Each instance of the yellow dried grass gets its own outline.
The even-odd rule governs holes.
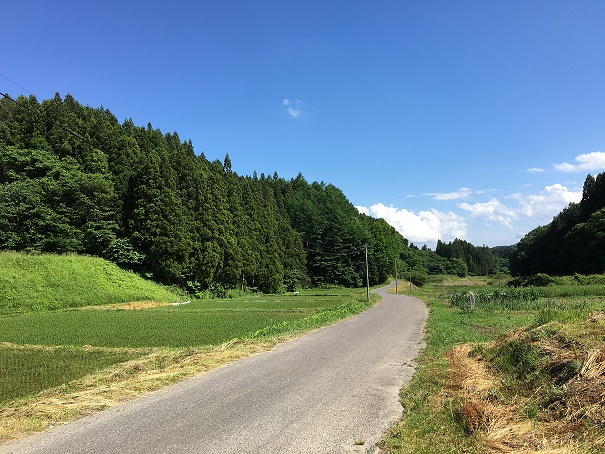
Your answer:
[[[587,356],[579,375],[582,377],[590,379],[595,379],[605,374],[605,355],[601,349],[591,349],[587,354]]]
[[[471,357],[470,353],[474,346],[473,344],[469,343],[454,347],[448,354],[448,358],[450,366],[448,372],[449,382],[451,388],[459,388],[464,394],[467,397],[479,398],[485,396],[487,392],[493,388],[496,383],[496,379],[484,364]]]
[[[173,350],[155,350],[143,357],[117,365],[103,372],[91,375],[69,383],[67,388],[64,386],[45,391],[38,396],[10,403],[11,407],[0,408],[0,443],[16,440],[30,435],[119,404],[187,378],[204,373],[248,356],[272,349],[276,345],[277,341],[256,340],[243,342],[229,343],[219,346],[202,350],[177,351]],[[285,341],[290,338],[284,336],[279,341]]]
[[[546,414],[538,420],[529,420],[522,411],[530,397],[512,396],[506,404],[498,403],[491,396],[497,394],[501,383],[482,358],[470,355],[474,344],[465,344],[453,348],[449,353],[448,385],[441,397],[442,401],[457,399],[461,402],[458,415],[467,432],[479,434],[486,453],[507,453],[574,454],[600,447],[605,448],[605,434],[585,434],[581,421],[586,419],[605,427],[605,352],[602,346],[586,351],[581,371],[569,383],[569,397],[566,402],[567,414],[562,419]],[[540,350],[550,357],[553,364],[578,358],[579,353],[569,346],[563,348],[555,339],[536,337]],[[509,342],[515,339],[527,339],[527,331],[515,330],[505,339],[501,339],[496,343]],[[600,323],[602,318],[593,316],[589,323]],[[582,442],[576,436],[583,431]]]

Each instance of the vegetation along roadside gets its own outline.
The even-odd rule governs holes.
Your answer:
[[[81,256],[33,255],[0,251],[0,294],[14,296],[0,303],[0,442],[13,440],[105,408],[194,375],[207,371],[249,355],[270,349],[280,342],[362,311],[378,300],[366,302],[365,290],[340,288],[312,289],[276,295],[265,295],[256,293],[240,294],[233,298],[220,298],[183,300],[184,295],[124,271],[102,259]],[[107,278],[114,283],[108,287],[102,285]],[[56,280],[49,278],[48,273],[56,275]]]
[[[548,278],[549,286],[518,288],[483,282],[476,278],[467,279],[467,286],[456,285],[455,280],[427,284],[413,293],[426,302],[430,310],[427,328],[427,347],[420,357],[420,364],[410,385],[402,390],[401,397],[406,413],[381,441],[381,450],[391,453],[500,453],[504,452],[605,453],[605,304],[605,287],[595,282],[601,276]],[[475,293],[475,309],[470,310],[470,292]],[[402,285],[401,292],[409,292],[408,287]],[[580,279],[593,284],[579,284]]]
[[[586,177],[580,203],[571,203],[548,225],[535,228],[514,246],[478,247],[458,238],[447,244],[439,240],[435,251],[412,244],[384,220],[361,214],[338,188],[330,184],[306,181],[302,174],[287,180],[276,174],[237,175],[229,157],[211,162],[175,133],[135,125],[131,118],[121,123],[108,109],[83,106],[70,95],[39,101],[34,97],[0,98],[0,264],[0,377],[23,377],[20,381],[0,380],[0,440],[21,436],[105,407],[207,369],[271,347],[274,343],[365,309],[364,292],[343,289],[386,282],[393,270],[408,278],[432,311],[427,327],[428,345],[413,383],[401,394],[408,414],[383,442],[383,448],[397,452],[603,452],[602,382],[603,373],[603,296],[605,269],[605,173]],[[471,290],[477,303],[473,311],[468,303]],[[501,276],[480,283],[476,276]],[[454,275],[436,283],[436,275]],[[309,287],[325,290],[295,290]]]

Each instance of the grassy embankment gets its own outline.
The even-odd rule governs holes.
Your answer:
[[[152,390],[254,353],[270,349],[278,342],[361,311],[367,307],[364,291],[344,289],[304,290],[298,294],[276,295],[253,295],[232,299],[195,300],[181,305],[188,297],[140,278],[98,258],[75,256],[35,255],[0,252],[0,401],[0,441],[17,438],[115,404]]]
[[[411,384],[402,391],[402,401],[407,413],[392,429],[382,442],[383,451],[395,453],[461,453],[509,452],[590,453],[605,452],[605,317],[604,306],[605,286],[569,284],[530,289],[505,289],[493,286],[455,286],[454,280],[448,284],[431,284],[413,292],[426,302],[431,312],[427,326],[427,347],[419,359],[420,365]],[[476,310],[469,309],[469,290],[476,294]]]

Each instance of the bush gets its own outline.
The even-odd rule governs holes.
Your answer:
[[[422,287],[429,279],[429,278],[428,274],[418,271],[413,271],[410,277],[412,284],[418,287]]]
[[[545,287],[549,285],[553,282],[553,279],[548,275],[543,273],[539,273],[534,276],[531,276],[527,281],[527,286]]]
[[[543,273],[538,273],[538,274],[529,276],[517,277],[512,279],[507,282],[507,286],[514,287],[545,287],[557,281],[557,279]]]

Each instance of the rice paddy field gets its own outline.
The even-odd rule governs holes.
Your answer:
[[[45,389],[49,385],[57,385],[99,369],[144,355],[152,348],[193,349],[216,346],[229,342],[299,332],[326,324],[364,309],[367,305],[358,301],[355,291],[339,289],[328,294],[307,291],[294,295],[256,297],[252,296],[226,300],[199,300],[175,306],[165,305],[127,309],[116,306],[101,306],[0,315],[0,395],[0,405],[14,398]]]
[[[89,257],[0,253],[0,316],[0,423],[2,418],[2,409],[6,411],[53,393],[60,393],[75,387],[81,390],[81,381],[86,377],[95,375],[116,376],[116,370],[134,362],[138,365],[128,371],[178,368],[178,362],[202,355],[216,356],[234,345],[258,342],[270,344],[274,338],[291,336],[316,328],[361,311],[370,306],[364,301],[365,291],[347,289],[309,290],[280,295],[251,294],[235,298],[189,300],[187,296],[144,280],[131,273],[127,273],[100,259]],[[14,435],[0,431],[0,440]]]
[[[1,341],[20,344],[79,346],[88,345],[99,347],[143,348],[152,347],[187,348],[220,344],[236,338],[245,338],[268,326],[290,322],[308,315],[310,311],[300,310],[262,310],[254,309],[242,310],[238,308],[231,310],[205,310],[197,303],[198,309],[169,309],[160,308],[133,310],[79,310],[32,313],[14,316],[3,316],[0,320],[2,327]]]

